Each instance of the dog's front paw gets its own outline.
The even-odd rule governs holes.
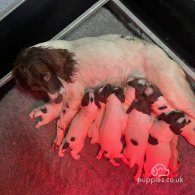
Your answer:
[[[61,144],[62,140],[56,139],[59,137],[56,137],[53,141],[51,145],[51,150],[53,151],[62,149],[62,145]]]
[[[60,113],[62,107],[62,103],[60,104],[47,103],[37,108],[32,110],[29,115],[31,119],[35,119],[39,118],[41,120],[37,120],[36,126],[34,127],[38,128],[46,124],[47,124],[58,117]]]
[[[110,158],[109,161],[112,165],[116,167],[120,166],[120,163],[116,161],[114,160],[116,159]]]
[[[60,149],[58,151],[58,156],[60,157],[64,157],[65,151]]]
[[[72,150],[71,152],[71,154],[72,158],[76,160],[79,160],[80,159],[80,155],[73,151],[75,150]]]
[[[37,120],[36,121],[36,123],[35,127],[38,128],[50,122],[53,118],[49,117],[51,116],[47,114],[48,111],[46,107],[42,106],[40,107],[39,107],[35,109],[32,110],[29,115],[31,119]]]
[[[58,150],[60,145],[58,145],[54,140],[51,145],[51,150],[53,151]]]

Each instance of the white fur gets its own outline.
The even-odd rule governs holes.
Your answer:
[[[90,91],[89,98],[93,98],[93,102],[90,102],[89,100],[89,105],[81,108],[81,109],[75,117],[71,123],[70,127],[66,136],[61,146],[60,147],[58,154],[59,156],[63,156],[65,150],[62,148],[65,143],[67,142],[69,143],[69,147],[72,149],[71,152],[72,157],[77,160],[78,159],[80,158],[80,155],[78,154],[82,149],[84,145],[85,139],[87,135],[88,130],[90,126],[95,118],[98,111],[98,109],[94,102],[94,93]],[[72,136],[73,137],[76,139],[73,141],[71,141]]]
[[[151,109],[154,115],[157,116],[158,116],[163,113],[168,113],[175,110],[166,100],[163,96],[161,96],[151,105]],[[192,122],[188,124],[182,128],[182,130],[181,134],[188,142],[194,146],[195,146],[195,130],[194,132],[195,126],[195,120],[193,118],[185,116],[185,118],[179,120],[182,120],[180,121],[181,123],[183,119],[184,120],[190,121]],[[168,108],[161,110],[158,109],[158,108],[163,106],[165,106]],[[149,85],[146,90],[146,94],[151,89]]]
[[[125,118],[124,110],[123,112],[121,101],[114,95],[116,94],[111,94],[108,98],[106,105],[105,111],[102,122],[100,128],[100,136],[99,134],[100,140],[99,139],[101,148],[97,157],[99,159],[101,159],[103,152],[105,157],[107,157],[114,166],[118,166],[119,164],[113,159],[116,158],[122,158],[123,155],[121,153],[123,146],[121,142],[121,131],[123,127],[123,126]],[[106,151],[108,153],[104,153]]]
[[[91,144],[100,143],[99,140],[99,131],[100,127],[104,114],[105,108],[105,104],[101,103],[100,102],[101,108],[102,109],[99,109],[94,122],[92,124],[88,131],[88,137],[91,138],[90,144],[91,142]]]
[[[73,79],[75,83],[68,85],[72,87],[67,93],[67,98],[70,103],[70,108],[66,115],[62,116],[58,125],[64,129],[66,128],[77,111],[84,89],[96,86],[106,82],[119,85],[124,83],[129,76],[140,76],[145,78],[159,87],[165,98],[175,109],[183,111],[195,119],[195,100],[194,95],[187,81],[186,81],[184,72],[177,64],[166,55],[164,51],[155,45],[150,43],[147,43],[138,39],[134,40],[127,40],[119,36],[121,35],[104,35],[106,36],[84,38],[72,41],[50,41],[36,45],[36,46],[67,49],[74,54],[78,64],[78,72],[74,75]],[[57,136],[55,140],[56,145],[60,144],[63,138],[63,131],[57,128]],[[66,85],[65,83],[65,90],[67,90]]]
[[[126,146],[124,149],[124,156],[123,161],[131,167],[131,168],[136,164],[138,167],[136,174],[134,177],[135,181],[141,177],[143,165],[144,163],[144,158],[147,144],[149,135],[149,131],[151,127],[153,122],[153,118],[149,115],[141,112],[135,109],[134,109],[128,114],[127,125],[125,132],[125,136]],[[131,105],[132,102],[135,98],[135,93],[136,89],[133,87],[129,86],[126,90],[126,99],[130,100],[131,99],[132,100],[129,105]],[[131,139],[135,140],[138,144],[139,145],[134,145],[131,141]],[[139,79],[141,80],[138,80],[138,83],[144,85],[143,79]],[[130,97],[127,96],[129,95]]]
[[[158,139],[158,144],[156,145],[152,145],[148,143],[146,149],[146,160],[144,164],[144,173],[145,171],[144,177],[149,178],[151,175],[152,168],[158,164],[162,164],[167,169],[169,168],[169,162],[171,155],[170,141],[172,140],[174,135],[170,129],[168,124],[163,121],[155,121],[152,126],[150,133],[154,138]],[[162,170],[161,174],[165,174],[165,172],[166,170]]]
[[[29,115],[32,119],[36,119],[37,117],[41,117],[41,120],[37,122],[36,126],[34,127],[38,128],[43,125],[48,123],[53,120],[59,116],[62,109],[63,103],[64,102],[62,102],[58,104],[54,104],[56,103],[48,102],[50,103],[45,103],[45,104],[37,108],[32,110]],[[48,111],[45,113],[40,110],[45,109]]]

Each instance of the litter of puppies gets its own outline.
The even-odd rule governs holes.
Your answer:
[[[184,113],[178,110],[174,110],[167,102],[157,87],[146,80],[142,78],[132,78],[127,81],[123,87],[115,86],[108,84],[103,85],[95,89],[90,89],[86,91],[81,103],[81,107],[71,123],[67,133],[59,149],[58,156],[63,157],[67,148],[71,149],[70,153],[74,159],[78,160],[80,157],[79,152],[83,149],[85,140],[87,136],[91,139],[91,144],[100,144],[100,149],[96,159],[101,159],[103,156],[108,159],[113,166],[118,166],[121,164],[115,159],[120,159],[131,168],[137,165],[137,171],[134,177],[135,181],[142,177],[146,178],[151,177],[159,177],[163,176],[176,177],[178,174],[179,163],[178,165],[178,135],[182,135],[190,144],[194,143],[192,133],[194,136],[195,121]],[[122,141],[122,137],[125,141],[125,145]],[[47,111],[46,109],[39,112]]]

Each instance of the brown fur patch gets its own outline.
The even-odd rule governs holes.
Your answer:
[[[73,82],[72,78],[76,71],[76,61],[73,59],[74,55],[65,49],[55,49],[49,48],[34,47],[22,50],[18,55],[14,63],[14,67],[12,73],[13,76],[18,84],[24,88],[32,90],[33,88],[36,90],[43,90],[47,91],[54,92],[60,88],[61,84],[58,77],[68,82]]]

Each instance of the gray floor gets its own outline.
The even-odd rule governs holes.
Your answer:
[[[0,3],[0,13],[4,12],[4,10],[5,12],[7,8],[17,1],[18,0],[1,0]]]
[[[0,0],[0,20],[2,19],[13,10],[17,8],[17,6],[24,2],[26,0]]]
[[[71,194],[92,195],[101,194],[105,195],[150,194],[188,194],[195,194],[195,149],[187,143],[184,139],[180,138],[181,164],[179,174],[182,179],[183,177],[183,182],[179,183],[175,182],[171,183],[158,183],[150,184],[142,183],[138,185],[133,179],[133,175],[135,172],[135,168],[131,169],[122,163],[120,167],[114,167],[104,159],[98,161],[95,157],[98,150],[98,145],[91,145],[87,139],[79,161],[72,160],[68,150],[63,158],[58,158],[57,154],[50,151],[50,144],[55,134],[56,128],[56,120],[47,125],[38,129],[34,129],[34,123],[27,115],[37,102],[37,101],[13,88],[0,102],[0,158],[0,194],[5,195],[48,195],[60,195]],[[125,35],[132,34],[107,10],[102,8],[76,29],[64,38],[69,40],[86,36],[94,36],[111,33],[117,33]]]

